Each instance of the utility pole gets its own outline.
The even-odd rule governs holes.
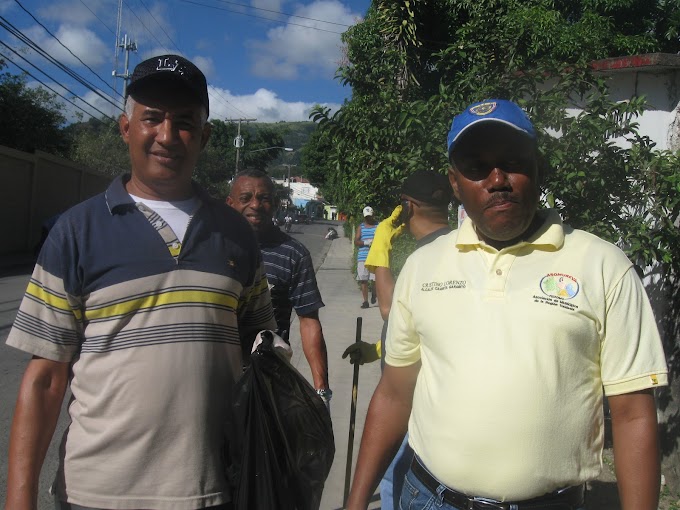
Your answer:
[[[118,0],[117,20],[115,37],[114,52],[114,70],[112,74],[113,78],[113,88],[117,93],[116,84],[116,78],[115,74],[118,70],[119,44],[122,25],[122,0]]]
[[[226,122],[238,122],[237,136],[234,140],[234,145],[236,148],[236,155],[235,170],[234,175],[239,172],[239,168],[240,150],[244,145],[244,141],[241,135],[241,122],[254,122],[258,119],[237,118],[239,119],[225,119]]]
[[[123,97],[126,97],[127,86],[128,80],[131,76],[129,72],[129,51],[137,51],[137,47],[136,43],[129,39],[126,33],[118,47],[122,48],[125,53],[124,71],[121,75],[117,71],[117,67],[112,74],[114,78],[123,78]]]

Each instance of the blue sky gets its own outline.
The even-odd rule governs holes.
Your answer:
[[[208,77],[212,119],[255,118],[261,122],[308,120],[309,108],[318,103],[336,109],[352,92],[334,79],[335,70],[344,57],[340,34],[363,17],[371,0],[166,0],[122,0],[121,32],[136,42],[139,51],[130,54],[130,71],[143,59],[163,53],[180,53],[195,62]],[[88,90],[3,27],[0,32],[0,53],[32,73],[36,79],[28,78],[33,87],[40,80],[76,103],[82,110],[64,101],[69,113],[86,111],[101,116],[94,108],[114,117],[120,112],[110,102],[120,102],[122,79],[112,80],[119,0],[0,0],[0,21],[13,27],[43,50],[94,85],[98,93]],[[119,53],[118,73],[123,73],[124,54]],[[26,60],[47,73],[50,79],[31,66]],[[16,66],[9,64],[10,72],[19,72]]]

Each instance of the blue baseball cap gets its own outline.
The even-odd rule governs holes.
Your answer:
[[[524,134],[532,140],[536,140],[536,134],[533,126],[525,111],[520,108],[517,104],[511,101],[502,99],[487,99],[487,100],[470,105],[461,113],[454,117],[447,139],[448,154],[449,158],[456,142],[467,130],[473,126],[483,122],[497,122],[508,126]]]

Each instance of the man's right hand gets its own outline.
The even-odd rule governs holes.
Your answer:
[[[365,262],[365,266],[369,271],[374,272],[376,267],[389,267],[389,261],[393,240],[401,234],[405,228],[405,224],[397,225],[402,209],[401,204],[395,208],[390,216],[384,220],[377,226],[368,256]]]
[[[359,363],[359,364],[370,363],[380,359],[381,355],[381,342],[371,343],[360,341],[352,344],[344,351],[342,358],[345,359],[348,355],[352,364]]]

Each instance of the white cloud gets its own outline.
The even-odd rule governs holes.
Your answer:
[[[189,59],[191,61],[202,71],[208,80],[215,75],[215,68],[213,60],[211,57],[197,56]]]
[[[53,57],[70,67],[82,67],[76,56],[89,66],[96,66],[106,62],[111,50],[95,33],[88,29],[69,25],[61,25],[55,34],[61,43],[47,33],[40,26],[34,26],[23,31],[26,35]]]
[[[224,119],[245,117],[250,118],[256,118],[258,122],[299,121],[308,121],[310,111],[317,103],[303,102],[287,102],[279,98],[275,92],[263,88],[259,89],[253,94],[237,96],[232,94],[229,90],[209,86],[211,118]],[[332,103],[322,103],[335,112],[341,105]]]
[[[112,21],[111,10],[111,2],[104,0],[88,0],[86,5],[79,0],[69,0],[62,2],[56,2],[40,7],[38,11],[38,17],[42,22],[46,19],[68,24],[73,25],[86,25],[93,21],[97,23],[102,23],[107,21],[106,26],[111,30],[115,30],[115,15]],[[97,21],[97,16],[103,21]],[[116,39],[112,35],[112,42]]]
[[[349,8],[336,0],[318,0],[306,6],[298,6],[293,14],[309,19],[291,17],[287,25],[268,30],[266,40],[249,40],[247,45],[251,59],[251,71],[255,76],[292,80],[304,76],[332,78],[342,57],[340,33],[344,31],[361,16],[356,13],[352,13]],[[313,20],[326,20],[334,22],[332,24]],[[320,29],[307,28],[298,25]]]

